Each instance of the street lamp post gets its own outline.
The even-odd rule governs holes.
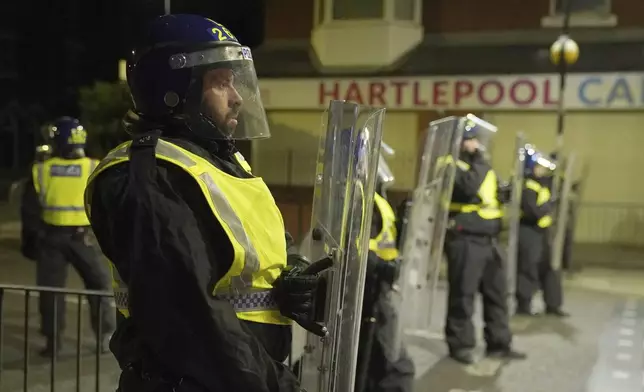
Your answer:
[[[574,64],[578,60],[579,54],[579,48],[576,42],[569,36],[570,24],[570,20],[573,0],[564,0],[564,16],[562,32],[556,41],[550,46],[550,60],[558,68],[559,78],[559,92],[558,111],[556,141],[555,154],[559,160],[564,143],[564,134],[565,106],[565,92],[567,71],[569,66]],[[557,180],[553,185],[553,196],[556,195],[558,187]]]

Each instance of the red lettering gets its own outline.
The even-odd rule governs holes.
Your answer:
[[[509,92],[510,100],[514,103],[518,105],[527,105],[534,102],[537,92],[536,85],[532,81],[524,79],[520,79],[511,84]],[[527,97],[522,99],[521,97],[517,96],[517,90],[521,88],[521,86],[526,86],[529,92]]]
[[[504,92],[503,85],[499,81],[495,80],[490,80],[492,81],[487,81],[481,84],[479,88],[477,93],[479,101],[487,105],[496,105],[501,102],[504,96]],[[489,99],[485,92],[491,90],[488,87],[496,88],[496,95],[493,99]]]
[[[550,80],[546,79],[544,82],[544,105],[553,105],[558,104],[558,100],[554,100],[551,94],[551,85]]]
[[[474,89],[472,81],[461,80],[457,80],[455,84],[455,95],[454,97],[455,101],[455,105],[459,105],[463,99],[468,97],[472,94]]]
[[[319,89],[319,104],[322,105],[327,104],[327,96],[332,100],[339,100],[339,83],[334,81],[332,91],[327,91],[325,82],[320,82]]]
[[[351,101],[359,104],[363,104],[364,103],[362,97],[359,86],[358,85],[354,80],[353,83],[352,81],[347,89],[346,94],[344,100],[347,101]]]
[[[402,103],[403,88],[407,86],[409,82],[405,81],[392,81],[391,83],[394,87],[396,92],[395,95],[396,95],[395,102],[396,106],[400,106]]]
[[[420,83],[416,81],[416,82],[413,83],[413,102],[414,106],[427,106],[428,102],[424,100],[421,99],[420,94]]]
[[[444,106],[448,104],[443,99],[446,94],[445,86],[446,87],[448,82],[446,81],[438,81],[433,84],[433,97],[432,101],[434,106]]]
[[[380,82],[374,82],[370,83],[370,87],[369,102],[370,105],[375,105],[386,106],[385,100],[383,96],[385,91],[385,87],[384,83]],[[375,102],[378,101],[378,103]]]

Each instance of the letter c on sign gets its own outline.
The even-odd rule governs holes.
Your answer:
[[[597,106],[601,104],[601,99],[598,98],[594,99],[589,99],[587,95],[587,89],[588,85],[593,84],[601,84],[602,80],[598,77],[589,77],[584,80],[580,83],[578,91],[578,95],[579,101],[588,106]]]

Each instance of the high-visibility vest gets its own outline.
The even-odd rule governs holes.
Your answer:
[[[260,177],[238,178],[227,174],[210,163],[205,159],[163,139],[159,139],[155,151],[157,159],[176,165],[192,177],[202,191],[204,197],[211,209],[214,219],[218,220],[228,237],[234,251],[234,257],[230,269],[216,284],[212,293],[215,298],[226,300],[231,303],[239,319],[268,324],[288,325],[292,322],[281,315],[271,294],[274,282],[286,266],[286,244],[282,216],[267,186]],[[131,142],[126,142],[110,152],[97,168],[88,183],[86,194],[86,208],[90,217],[93,182],[104,170],[129,160],[129,149]],[[111,264],[116,307],[125,317],[129,317],[127,284],[119,276],[116,266]],[[250,172],[250,167],[239,152],[235,154],[236,158],[240,165]]]
[[[491,169],[486,173],[486,175],[478,190],[477,195],[481,202],[477,204],[453,203],[450,204],[450,211],[462,213],[476,213],[483,219],[488,220],[499,219],[503,217],[503,212],[497,197],[498,185],[497,177],[495,171]],[[470,165],[462,160],[457,161],[457,165],[464,170],[470,170]]]
[[[537,194],[537,200],[536,202],[537,206],[541,206],[550,200],[551,193],[549,188],[532,179],[526,179],[525,183],[525,187],[533,191]],[[552,216],[546,215],[537,220],[537,226],[544,229],[551,226],[553,222]]]
[[[89,221],[85,210],[83,196],[88,179],[99,161],[89,158],[65,159],[58,157],[53,157],[39,163],[35,163],[32,167],[32,174],[34,186],[39,198],[42,209],[42,218],[45,223],[55,226],[89,226]]]
[[[396,244],[397,233],[396,224],[396,219],[395,214],[391,206],[386,199],[376,193],[374,195],[374,201],[382,218],[382,228],[375,238],[370,239],[369,244],[369,249],[373,251],[382,259],[386,261],[391,261],[397,259],[399,254]]]

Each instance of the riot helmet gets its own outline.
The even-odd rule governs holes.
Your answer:
[[[52,149],[50,145],[46,144],[44,144],[36,146],[35,151],[34,160],[37,162],[43,162],[48,159],[51,155],[52,153]]]
[[[466,152],[473,154],[477,152],[484,152],[489,151],[493,135],[497,132],[498,128],[492,124],[472,114],[468,114],[463,118],[464,124],[463,138],[462,145],[462,149]]]
[[[132,53],[127,65],[127,80],[133,100],[135,117],[167,128],[171,124],[177,124],[193,135],[204,140],[233,140],[263,138],[270,137],[269,127],[260,94],[251,51],[248,47],[242,46],[234,35],[224,26],[210,19],[198,15],[176,14],[158,17],[150,23],[143,40]]]
[[[544,177],[552,175],[552,174],[556,168],[556,164],[554,160],[545,154],[538,151],[534,145],[528,144],[525,147],[525,155],[524,166],[526,175],[533,175],[537,177]]]
[[[66,158],[76,158],[85,156],[85,149],[87,141],[87,132],[81,124],[79,120],[75,118],[65,116],[57,119],[49,128],[49,136],[53,149],[52,153],[54,155]]]

